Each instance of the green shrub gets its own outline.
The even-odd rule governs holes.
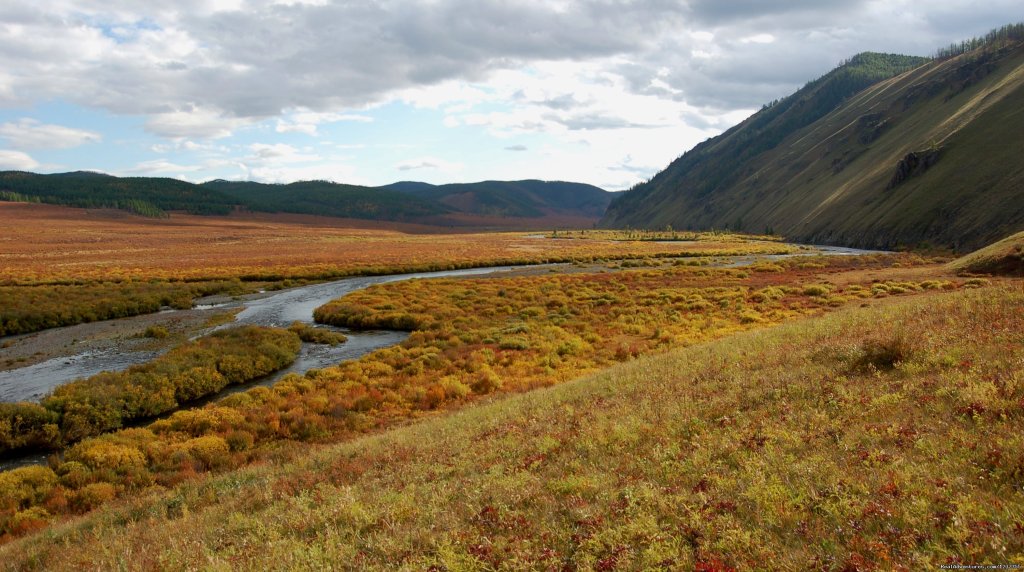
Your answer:
[[[4,472],[0,472],[0,509],[17,509],[41,503],[57,485],[58,481],[57,475],[47,467],[33,465],[19,468]]]
[[[17,403],[0,403],[0,452],[27,447],[47,449],[56,447],[60,444],[59,415],[37,404],[24,402]]]
[[[823,285],[807,285],[803,290],[803,294],[807,296],[824,296],[830,293],[831,289],[827,286]]]

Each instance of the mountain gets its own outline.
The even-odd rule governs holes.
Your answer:
[[[87,208],[115,208],[150,217],[165,217],[170,210],[205,215],[226,215],[237,209],[260,212],[305,214],[384,221],[396,221],[448,226],[474,226],[546,228],[550,226],[588,226],[600,218],[612,195],[597,187],[576,183],[529,180],[508,182],[496,181],[438,186],[425,183],[405,182],[379,187],[348,185],[325,181],[304,181],[287,184],[273,184],[218,180],[197,184],[166,178],[124,178],[84,171],[44,175],[17,171],[0,172],[0,200],[37,202]]]
[[[788,97],[769,105],[732,129],[693,148],[648,181],[613,199],[600,226],[693,229],[727,228],[753,232],[772,231],[797,241],[880,248],[933,244],[968,251],[1024,228],[1024,161],[1020,161],[1024,127],[1024,23],[992,32],[988,37],[951,47],[934,60],[872,53],[860,54]]]
[[[222,215],[230,213],[236,201],[227,195],[186,182],[168,178],[117,177],[84,171],[46,175],[17,171],[0,172],[0,200],[17,200],[86,208],[117,208],[145,216],[166,216],[166,211],[176,210],[205,215]]]
[[[452,209],[433,201],[410,197],[402,193],[384,188],[375,188],[340,184],[327,181],[302,181],[284,185],[217,180],[205,183],[200,186],[225,194],[253,211],[310,214],[336,217],[396,221],[407,221],[419,218],[450,213]]]
[[[383,187],[421,198],[436,201],[459,211],[480,215],[514,217],[536,217],[552,214],[598,217],[602,216],[611,199],[611,194],[597,187],[585,184],[555,181],[524,180],[520,181],[486,181],[468,184],[450,184],[437,186],[414,182],[401,182]]]

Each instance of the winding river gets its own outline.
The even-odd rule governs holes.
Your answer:
[[[236,325],[255,325],[285,327],[296,321],[313,323],[313,309],[346,294],[367,288],[371,285],[412,279],[497,274],[516,268],[505,266],[461,270],[350,278],[285,290],[260,298],[199,307],[208,310],[242,307],[234,322],[221,327]],[[48,360],[29,366],[0,372],[0,402],[37,401],[59,385],[105,371],[119,371],[155,358],[159,353],[150,351],[127,351],[113,349],[101,351],[87,351]],[[399,343],[407,337],[408,333],[391,331],[351,331],[340,329],[350,339],[345,343],[334,347],[304,343],[297,359],[287,368],[249,384],[224,388],[223,395],[258,385],[270,385],[288,373],[303,373],[310,369],[326,367],[347,359],[354,359],[378,349]]]
[[[312,323],[314,309],[334,299],[376,284],[423,278],[494,275],[520,268],[512,265],[458,270],[350,278],[284,290],[260,298],[196,307],[209,310],[242,307],[235,321],[222,327],[244,324],[285,327],[296,321]],[[160,353],[151,351],[127,351],[115,348],[101,351],[93,350],[47,360],[33,365],[0,372],[0,402],[37,401],[59,385],[105,371],[119,371],[154,358]],[[270,385],[289,373],[301,374],[311,369],[326,367],[348,359],[354,359],[378,349],[399,343],[407,337],[408,333],[391,331],[350,331],[340,328],[348,337],[348,342],[334,347],[304,343],[298,357],[293,364],[283,370],[249,384],[228,387],[216,397],[258,385]],[[727,267],[742,267],[758,261],[819,254],[840,255],[862,255],[880,252],[839,247],[798,245],[803,249],[797,254],[737,256],[717,265]]]
[[[257,298],[220,304],[200,305],[197,309],[209,310],[241,308],[233,322],[220,327],[244,324],[285,327],[296,321],[313,324],[313,310],[334,299],[376,284],[414,279],[465,276],[489,276],[504,273],[522,267],[502,266],[458,270],[349,278],[285,290]],[[37,401],[59,385],[105,371],[117,371],[151,360],[161,352],[129,351],[115,348],[101,351],[93,350],[47,360],[33,365],[0,372],[0,402]],[[232,386],[188,406],[209,402],[229,394],[261,385],[270,386],[289,373],[302,374],[312,369],[330,366],[349,359],[356,359],[375,350],[401,343],[409,334],[405,332],[389,331],[351,331],[340,328],[332,328],[345,333],[349,341],[334,347],[304,342],[296,360],[287,368],[250,383]],[[823,254],[836,255],[855,255],[874,254],[880,252],[837,247],[800,245],[802,250],[795,254],[737,256],[715,264],[721,267],[740,267],[752,264],[756,261]],[[45,462],[46,454],[31,454],[0,460],[0,471],[27,464]],[[539,265],[545,267],[560,265]]]

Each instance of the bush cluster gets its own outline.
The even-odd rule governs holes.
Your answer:
[[[300,348],[299,338],[293,333],[282,329],[245,326],[218,331],[192,342],[186,343],[151,361],[120,372],[105,372],[58,387],[39,404],[25,403],[0,404],[0,453],[26,447],[47,449],[119,428],[132,421],[162,414],[177,408],[182,404],[217,392],[228,385],[246,382],[280,369],[293,362]]]

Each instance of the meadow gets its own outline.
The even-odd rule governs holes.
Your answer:
[[[390,274],[500,265],[616,259],[649,256],[662,257],[749,253],[787,253],[793,248],[773,242],[754,243],[733,234],[704,234],[695,245],[601,239],[595,230],[594,240],[544,241],[544,233],[502,232],[456,232],[457,229],[395,224],[386,229],[379,223],[307,216],[242,215],[227,217],[175,215],[167,219],[145,219],[114,211],[86,211],[58,206],[0,202],[0,222],[6,230],[0,241],[0,285],[39,285],[162,280],[195,282],[236,278],[243,281],[320,280],[358,275]]]
[[[958,288],[964,281],[915,280],[831,284],[826,277],[875,270],[911,270],[923,261],[913,256],[887,255],[869,257],[797,258],[740,269],[704,268],[694,258],[671,261],[648,259],[641,269],[502,278],[415,280],[375,286],[316,309],[318,321],[356,328],[387,328],[413,331],[406,342],[330,368],[286,377],[272,388],[263,387],[235,394],[198,410],[180,411],[149,425],[84,439],[51,459],[50,466],[18,469],[2,474],[10,497],[0,513],[0,524],[7,535],[17,536],[115,497],[129,498],[194,478],[197,474],[222,471],[263,461],[293,444],[334,442],[475,401],[496,393],[519,392],[557,384],[642,355],[656,353],[860,301],[908,293]],[[105,493],[89,503],[69,501],[100,487]],[[60,403],[61,389],[43,401]],[[132,394],[149,397],[141,388]]]
[[[354,569],[460,570],[575,569],[801,570],[805,569],[920,570],[947,564],[1024,564],[1020,459],[1024,449],[1020,435],[1024,316],[1024,290],[1013,284],[883,298],[867,307],[854,303],[841,310],[630,361],[572,382],[488,402],[401,428],[328,446],[278,449],[259,464],[218,476],[189,478],[170,490],[152,490],[0,549],[8,566],[20,569],[119,568],[126,569],[308,569],[343,564]],[[900,324],[884,332],[878,324]]]
[[[705,234],[688,244],[639,243],[596,232],[588,240],[550,241],[535,233],[454,233],[449,229],[412,225],[395,225],[401,230],[385,229],[379,224],[306,216],[241,215],[232,217],[175,216],[165,219],[145,219],[118,211],[74,209],[47,205],[0,202],[0,223],[6,230],[0,241],[0,336],[29,333],[43,329],[156,312],[163,307],[188,308],[199,297],[217,294],[238,295],[351,276],[408,273],[488,266],[590,261],[642,257],[708,256],[747,253],[788,253],[793,247],[769,241],[753,242],[731,234]]]
[[[266,222],[230,218],[196,236],[206,219],[175,215],[166,220],[81,221],[75,245],[82,265],[47,265],[2,251],[34,277],[11,289],[143,286],[162,296],[164,286],[274,287],[344,275],[502,263],[560,261],[570,264],[516,271],[512,276],[421,279],[375,285],[316,309],[317,322],[352,328],[409,330],[407,341],[342,364],[298,375],[128,428],[119,427],[230,381],[222,366],[229,352],[195,342],[167,355],[167,362],[66,386],[36,405],[8,415],[5,443],[57,447],[47,464],[0,472],[0,553],[7,568],[284,569],[321,567],[340,562],[359,569],[804,569],[913,569],[945,563],[1012,562],[1022,547],[1020,406],[1024,293],[1017,279],[974,276],[962,266],[914,254],[780,257],[734,268],[714,267],[723,257],[798,251],[773,239],[658,231],[561,231],[556,233],[434,234],[333,227],[311,220]],[[229,360],[239,372],[258,373],[297,352],[299,340],[342,344],[345,336],[295,323],[290,330],[260,331],[256,351]],[[209,244],[201,269],[172,256]],[[112,267],[123,279],[98,279]],[[391,261],[371,256],[395,248]]]

